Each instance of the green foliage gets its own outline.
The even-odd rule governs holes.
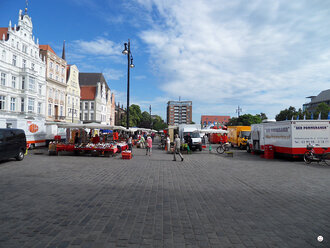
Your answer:
[[[294,107],[290,106],[289,108],[281,111],[280,112],[277,116],[276,114],[276,121],[290,120],[292,119],[296,120],[298,116],[300,120],[304,119],[304,115],[306,119],[311,119],[311,114],[308,110],[302,111],[302,109],[300,107],[297,111]],[[313,119],[317,119],[320,112],[321,112],[321,119],[327,119],[329,111],[330,111],[330,106],[325,103],[322,103],[317,106],[316,110],[313,114]]]
[[[227,125],[230,126],[250,126],[251,124],[255,124],[263,122],[261,121],[268,118],[267,117],[265,113],[261,113],[256,115],[246,114],[242,115],[237,118],[235,117],[231,118]]]
[[[157,131],[167,128],[167,125],[160,116],[156,115],[152,118],[152,123],[151,121],[151,117],[149,113],[147,111],[141,112],[140,106],[133,104],[130,107],[130,115],[129,126],[132,127],[137,127],[146,128],[150,129],[152,126],[152,129],[159,130]],[[126,115],[125,115],[121,122],[121,125],[126,127]]]
[[[132,127],[138,126],[142,117],[140,106],[133,104],[129,107],[129,126]],[[122,126],[126,126],[127,119],[126,118],[126,114],[122,120],[121,124]]]
[[[146,111],[144,111],[141,116],[140,122],[138,126],[142,128],[150,128],[152,123],[151,122],[151,118],[150,114]]]
[[[330,106],[325,103],[320,103],[317,107],[315,112],[314,115],[314,119],[317,119],[319,115],[320,111],[321,113],[321,119],[326,119],[328,118],[328,114],[330,110]]]
[[[160,116],[156,115],[153,119],[153,124],[152,128],[158,131],[167,128],[168,125],[166,124]]]

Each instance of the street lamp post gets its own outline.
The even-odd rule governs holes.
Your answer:
[[[127,61],[128,65],[127,74],[127,113],[126,111],[127,117],[127,129],[129,129],[129,101],[130,91],[129,93],[130,85],[130,68],[134,68],[133,59],[133,57],[131,53],[130,46],[130,41],[128,38],[128,43],[124,43],[124,50],[121,52],[125,55],[127,55]]]

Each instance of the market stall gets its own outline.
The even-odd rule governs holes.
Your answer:
[[[119,153],[128,149],[128,146],[125,141],[118,142],[120,136],[117,131],[121,132],[127,130],[123,127],[119,126],[113,126],[105,125],[97,123],[81,124],[67,123],[59,123],[58,126],[67,129],[67,137],[66,142],[60,142],[54,141],[49,144],[49,155],[57,154],[64,151],[67,152],[72,152],[76,155],[83,154],[90,154],[93,156],[113,156],[117,153]]]

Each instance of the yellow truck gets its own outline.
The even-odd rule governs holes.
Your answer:
[[[228,135],[228,142],[230,142],[233,147],[235,146],[240,148],[241,149],[245,149],[247,144],[247,140],[249,139],[251,132],[251,126],[229,126],[227,127]]]

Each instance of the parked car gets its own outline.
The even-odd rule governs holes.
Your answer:
[[[0,160],[3,160],[12,158],[16,158],[16,160],[20,161],[24,159],[24,155],[26,150],[26,138],[24,130],[20,129],[4,128],[0,128]]]

